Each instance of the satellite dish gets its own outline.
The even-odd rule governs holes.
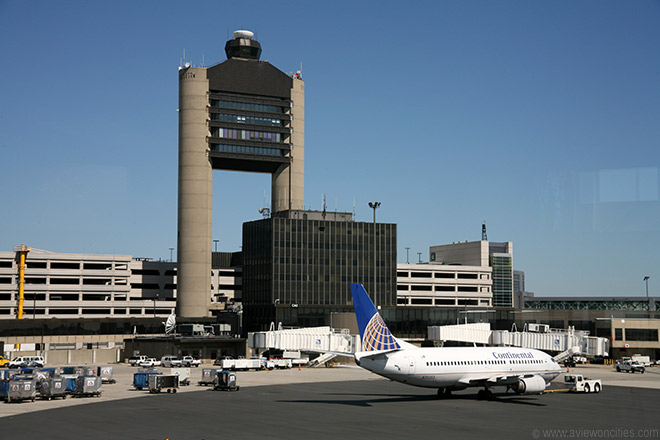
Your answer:
[[[165,332],[166,334],[170,334],[174,333],[176,327],[176,323],[175,314],[170,314],[165,324]]]

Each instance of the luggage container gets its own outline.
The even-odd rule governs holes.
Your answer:
[[[166,389],[168,393],[176,393],[179,386],[179,375],[148,375],[148,385],[150,393],[160,393],[164,389]]]
[[[148,371],[139,371],[134,374],[133,385],[137,390],[141,390],[148,387],[148,377],[154,375],[160,375],[163,373],[153,370]]]
[[[91,366],[81,366],[77,367],[74,367],[74,374],[78,374],[79,376],[86,377],[92,377],[97,376],[97,367]]]
[[[97,371],[97,375],[101,378],[102,383],[111,383],[113,384],[117,382],[113,378],[113,367],[111,366],[99,366]]]
[[[65,385],[65,392],[72,394],[76,391],[77,385],[76,386],[76,381],[78,377],[76,374],[63,374],[61,377],[63,378]]]
[[[66,399],[66,379],[60,376],[54,376],[56,377],[51,377],[41,380],[38,385],[38,389],[40,396],[45,399],[50,400],[53,398],[61,397],[62,399]]]
[[[20,375],[20,369],[0,369],[0,380],[7,380],[17,375]]]
[[[71,375],[76,374],[77,376],[76,369],[80,367],[78,367],[64,366],[66,367],[61,367],[61,371],[62,375]]]
[[[36,384],[34,378],[29,376],[16,376],[9,380],[6,399],[7,402],[29,400],[34,401],[36,397]]]
[[[72,394],[76,397],[93,396],[101,396],[101,379],[97,376],[80,376],[76,378],[76,391]]]
[[[179,385],[182,386],[186,386],[190,385],[191,368],[171,368],[170,370],[170,374],[177,375],[179,376]]]
[[[38,371],[44,375],[46,375],[49,377],[54,377],[59,375],[57,370],[59,369],[50,367],[48,368],[42,368]]]
[[[9,383],[9,379],[0,379],[0,399],[5,400],[6,400],[7,396],[8,387]]]
[[[241,388],[236,384],[236,373],[225,370],[217,372],[214,383],[214,390],[227,391],[237,391]]]
[[[218,372],[224,370],[217,368],[202,368],[202,377],[198,384],[202,386],[209,386],[214,385],[216,376]]]

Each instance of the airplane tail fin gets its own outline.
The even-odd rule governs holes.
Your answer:
[[[362,284],[351,283],[351,286],[354,308],[358,324],[362,345],[362,351],[383,351],[400,349],[401,347],[396,339],[387,327],[367,293]]]

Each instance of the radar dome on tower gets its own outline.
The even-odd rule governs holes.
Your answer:
[[[248,30],[235,30],[233,34],[234,39],[228,40],[225,46],[225,51],[228,59],[236,58],[256,60],[259,60],[261,52],[261,47],[258,41],[253,39],[254,33]]]

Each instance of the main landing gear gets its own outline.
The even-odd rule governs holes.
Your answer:
[[[448,388],[439,388],[437,392],[438,399],[439,398],[450,398],[452,394],[452,390]]]
[[[479,400],[491,400],[493,397],[493,395],[491,391],[487,388],[478,391],[478,395],[477,396]]]

